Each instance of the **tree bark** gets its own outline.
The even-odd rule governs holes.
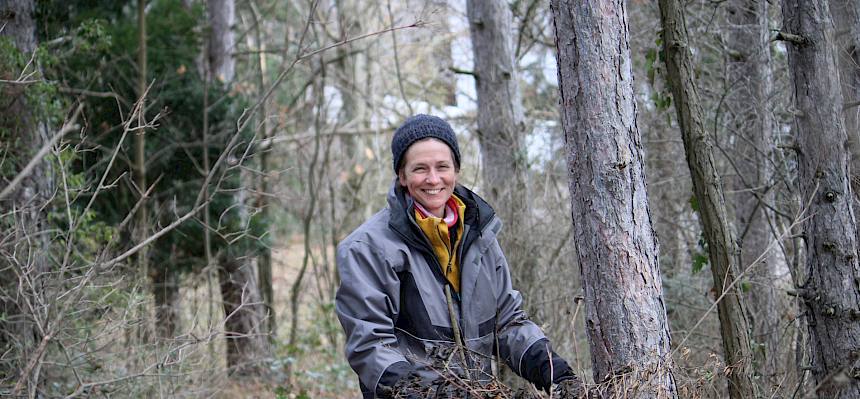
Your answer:
[[[7,383],[14,379],[18,380],[16,388],[26,389],[28,396],[34,397],[41,380],[28,372],[26,365],[43,355],[37,348],[43,337],[37,324],[46,325],[41,312],[45,309],[40,305],[49,294],[45,292],[45,279],[49,278],[50,264],[48,253],[50,246],[50,231],[47,220],[48,207],[54,188],[53,171],[49,161],[42,159],[9,196],[0,200],[0,286],[0,312],[4,315],[0,325],[0,346],[6,352],[0,361],[0,379]],[[28,89],[33,86],[0,83],[0,153],[5,154],[4,169],[11,174],[0,175],[0,186],[4,187],[21,172],[34,155],[49,141],[49,133],[39,114],[39,104],[30,101]],[[15,80],[28,63],[37,47],[36,24],[34,17],[35,2],[31,0],[7,0],[0,3],[0,40],[9,40],[15,49],[4,56],[0,69],[0,80]],[[27,73],[39,68],[37,64],[28,66]],[[40,79],[38,72],[28,79]],[[37,309],[29,309],[28,303]]]
[[[784,29],[801,40],[787,44],[789,64],[793,79],[797,113],[794,118],[796,143],[798,148],[798,184],[803,201],[809,205],[803,225],[806,251],[806,278],[799,290],[804,301],[803,309],[809,329],[812,358],[812,373],[817,383],[819,397],[836,398],[860,398],[860,382],[856,379],[860,349],[860,288],[860,266],[857,259],[857,240],[848,167],[849,156],[846,146],[847,137],[841,116],[843,100],[838,80],[832,78],[838,74],[834,44],[833,23],[827,2],[823,0],[784,0],[783,5]]]
[[[739,237],[742,267],[751,267],[748,280],[751,284],[748,291],[750,318],[754,346],[755,368],[772,387],[778,385],[787,360],[780,357],[784,345],[780,345],[779,314],[779,297],[776,291],[779,271],[787,271],[787,267],[775,247],[768,251],[769,244],[776,238],[769,221],[773,221],[773,157],[774,143],[770,101],[771,79],[770,33],[768,23],[768,1],[732,0],[726,4],[726,32],[724,41],[727,47],[726,112],[728,134],[731,138],[736,175],[729,183],[736,193],[734,218]]]
[[[581,1],[571,0],[553,0],[551,4],[555,28],[562,121],[565,136],[575,240],[585,293],[586,318],[595,381],[602,382],[612,379],[613,389],[625,389],[623,397],[644,398],[677,397],[670,353],[670,337],[659,268],[659,250],[648,204],[641,137],[636,122],[636,107],[626,10],[622,0]]]
[[[753,381],[752,358],[750,343],[749,325],[739,284],[741,259],[738,246],[730,224],[721,182],[714,160],[712,139],[704,129],[701,104],[698,96],[691,59],[683,7],[678,0],[659,0],[663,33],[663,47],[667,73],[667,80],[670,86],[679,122],[703,231],[708,246],[710,265],[714,281],[714,291],[717,295],[721,334],[729,384],[729,396],[734,399],[760,398],[759,385]]]
[[[34,0],[4,0],[0,5],[0,18],[3,22],[4,29],[0,32],[0,36],[9,37],[17,50],[25,54],[31,54],[35,49],[37,44],[36,31],[36,26],[34,16],[35,4]]]
[[[209,70],[213,78],[223,83],[232,81],[235,70],[235,62],[232,56],[235,43],[235,39],[232,30],[235,19],[235,4],[234,0],[207,0],[207,11],[209,23],[210,33],[207,52],[207,59]]]
[[[474,69],[478,103],[476,132],[480,143],[484,192],[507,228],[502,231],[500,240],[509,263],[515,288],[527,292],[532,288],[535,257],[530,249],[528,239],[529,233],[526,176],[527,163],[523,143],[525,123],[512,47],[511,11],[506,1],[498,0],[468,0],[467,9],[474,56]]]

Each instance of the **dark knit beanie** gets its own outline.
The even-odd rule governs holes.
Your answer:
[[[455,133],[449,124],[441,118],[422,114],[418,114],[407,119],[395,132],[391,144],[391,149],[393,157],[393,165],[395,173],[397,173],[404,154],[411,145],[417,141],[427,138],[435,138],[447,144],[451,149],[454,157],[455,167],[459,169],[460,163],[460,153]]]

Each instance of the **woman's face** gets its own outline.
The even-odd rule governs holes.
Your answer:
[[[446,203],[453,193],[458,176],[452,152],[448,145],[438,139],[425,139],[412,144],[407,150],[404,156],[403,166],[398,173],[400,185],[407,188],[410,195],[426,209],[437,217],[443,217]]]

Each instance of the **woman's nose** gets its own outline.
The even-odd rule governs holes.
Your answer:
[[[431,170],[428,174],[427,179],[429,183],[436,183],[439,181],[439,177],[436,171],[435,170]]]

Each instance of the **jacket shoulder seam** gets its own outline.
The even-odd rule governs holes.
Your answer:
[[[376,245],[362,239],[355,239],[348,243],[345,248],[350,249],[354,248],[357,244],[365,247],[372,251],[378,257],[387,264],[391,264],[389,257],[385,253],[385,251],[380,248]]]

